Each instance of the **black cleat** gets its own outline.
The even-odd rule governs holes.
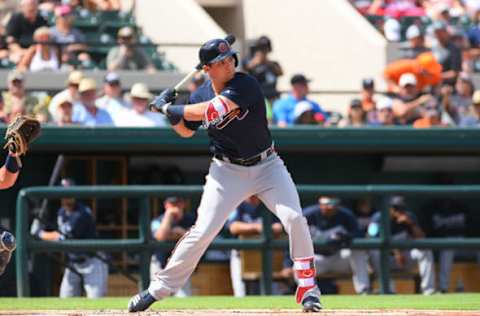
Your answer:
[[[137,312],[144,311],[152,305],[157,300],[147,291],[149,290],[146,290],[139,293],[131,298],[128,304],[128,311],[131,312]]]
[[[318,296],[309,295],[304,298],[302,302],[303,308],[303,312],[320,312],[321,308],[322,310],[322,304],[321,306],[320,300]]]

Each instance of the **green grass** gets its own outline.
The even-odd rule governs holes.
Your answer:
[[[326,309],[428,309],[463,310],[480,310],[480,294],[442,294],[429,296],[415,295],[394,295],[382,296],[378,295],[364,296],[322,296],[322,302]],[[168,298],[154,305],[154,309],[160,310],[179,309],[296,309],[300,307],[295,304],[293,296],[251,296],[244,298],[235,298],[228,296],[199,296],[187,298]],[[75,298],[69,299],[47,298],[27,298],[23,299],[9,298],[0,298],[0,310],[70,310],[74,309],[97,310],[125,309],[129,298],[111,298],[95,299]]]

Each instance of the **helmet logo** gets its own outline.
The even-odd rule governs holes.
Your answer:
[[[220,42],[218,46],[218,48],[221,54],[222,52],[222,54],[228,51],[229,49],[228,45],[224,42]]]

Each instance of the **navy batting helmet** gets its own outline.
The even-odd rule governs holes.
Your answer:
[[[235,59],[235,66],[238,66],[238,61],[237,52],[231,49],[230,44],[226,40],[222,39],[214,39],[207,42],[202,45],[199,51],[199,58],[200,62],[198,68],[204,67],[202,66],[206,65],[211,64],[222,60],[228,57],[233,56]]]

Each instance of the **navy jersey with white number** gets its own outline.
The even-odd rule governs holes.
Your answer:
[[[254,77],[243,73],[237,72],[232,80],[226,83],[225,87],[220,94],[235,103],[240,107],[241,111],[240,115],[223,128],[219,129],[214,126],[208,127],[208,134],[210,138],[210,151],[215,154],[221,154],[236,158],[248,158],[258,154],[270,147],[272,143],[271,135],[268,129],[268,124],[266,116],[266,112],[265,99],[260,86]],[[189,103],[194,104],[208,101],[214,98],[215,94],[210,80],[208,80],[201,86],[190,96]],[[195,131],[203,122],[192,122],[186,121],[185,125],[190,129]]]

